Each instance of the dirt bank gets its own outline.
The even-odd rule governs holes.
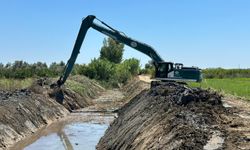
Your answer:
[[[55,121],[54,124],[58,124],[52,128],[58,131],[62,131],[62,126],[59,125],[61,121],[69,123],[76,122],[88,122],[99,113],[105,115],[109,114],[112,119],[113,120],[116,115],[113,111],[119,108],[130,98],[136,95],[149,86],[144,84],[146,83],[140,81],[136,78],[128,83],[126,86],[121,89],[113,89],[105,90],[101,95],[96,98],[91,98],[91,104],[90,106],[75,110],[70,110],[73,112],[65,117],[59,121]],[[40,133],[44,133],[47,135],[55,131],[50,131],[50,127],[53,123],[52,124],[40,130],[28,137],[14,145],[11,149],[20,149],[24,148],[32,143],[44,135]],[[50,90],[43,90],[45,88],[46,89],[48,80],[40,80],[39,86],[42,82],[43,88],[42,90],[40,86],[39,87],[35,86],[36,91],[43,93],[51,93]],[[82,142],[77,145],[78,150],[81,144],[83,149],[88,147],[86,143],[88,141],[84,137],[80,137],[77,133],[74,136],[78,135],[77,140]],[[80,89],[85,91],[85,94],[80,92],[82,96],[89,92],[88,97],[93,97],[93,92],[98,92],[98,89],[94,89],[97,91],[92,91],[90,90],[99,87],[95,85],[95,86],[89,89]],[[74,89],[76,91],[80,88],[73,88],[73,90],[64,89],[55,93],[60,95],[61,92],[68,93],[67,91],[72,92]],[[54,146],[58,145],[58,141],[53,139],[49,139],[48,142],[50,143],[56,142],[52,145]],[[72,81],[72,79],[77,79],[79,77],[75,77],[67,82],[71,86],[77,84]],[[68,109],[68,103],[72,102],[69,100],[65,100],[63,104]],[[91,137],[95,137],[95,133],[92,134],[87,138],[91,140]],[[77,132],[85,132],[84,129],[79,129]],[[88,83],[80,83],[90,87]],[[76,99],[74,105],[79,104]],[[101,117],[99,121],[104,121]],[[52,97],[56,97],[54,93]],[[97,138],[97,143],[100,137]],[[71,138],[70,141],[74,143]],[[66,95],[72,95],[71,93]],[[44,137],[42,141],[45,141]],[[63,95],[67,98],[68,96]],[[61,143],[59,140],[59,145]],[[65,134],[64,138],[67,135]],[[69,143],[71,142],[66,142]]]
[[[76,109],[81,108],[88,106],[92,104],[90,100],[91,97],[95,97],[101,94],[105,90],[96,83],[90,80],[85,77],[77,77],[73,77],[68,81],[72,85],[67,85],[60,90],[54,91],[49,88],[49,86],[53,81],[46,79],[40,79],[36,82],[30,88],[24,89],[19,89],[12,91],[0,91],[0,149],[5,149],[14,143],[30,135],[35,132],[40,128],[56,120],[65,116],[70,112]],[[79,86],[77,84],[85,83],[81,88],[85,88],[85,90],[82,89],[78,91]]]
[[[92,105],[83,109],[81,109],[73,112],[79,112],[83,111],[84,112],[88,111],[93,112],[104,112],[106,111],[111,112],[115,112],[127,103],[133,98],[137,95],[142,91],[149,88],[149,84],[143,81],[140,81],[139,78],[133,78],[133,79],[126,84],[126,85],[121,88],[117,89],[113,89],[105,90],[105,92],[103,92],[101,96],[92,100]]]
[[[148,90],[143,91],[118,111],[118,116],[111,125],[97,145],[97,149],[250,149],[250,137],[246,134],[249,133],[249,122],[244,120],[237,115],[238,109],[232,107],[225,108],[222,103],[221,96],[214,92],[195,88],[189,88],[183,85],[172,83],[167,83],[163,85],[159,85]],[[243,135],[242,130],[238,131],[239,127],[245,131]]]

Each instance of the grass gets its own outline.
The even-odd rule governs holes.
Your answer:
[[[81,95],[82,96],[84,96],[84,92],[86,87],[84,87],[86,86],[76,81],[72,80],[67,80],[67,83],[66,81],[65,86],[77,93]]]
[[[65,86],[75,92],[79,94],[84,97],[96,98],[95,97],[96,95],[103,90],[104,90],[98,83],[84,76],[74,75],[76,76],[71,76],[67,81],[66,83],[65,81]]]
[[[26,88],[32,85],[32,84],[34,80],[35,79],[29,78],[21,80],[15,79],[8,79],[2,78],[4,79],[0,79],[0,90],[12,90]]]
[[[199,83],[189,83],[189,85],[193,87],[210,88],[223,93],[241,97],[245,98],[249,100],[250,100],[250,78],[226,78],[222,79],[204,79],[203,82]]]

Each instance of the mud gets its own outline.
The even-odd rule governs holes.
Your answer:
[[[82,93],[77,93],[70,89],[65,86],[59,87],[61,88],[56,87],[52,87],[50,86],[54,83],[52,80],[45,78],[40,79],[35,83],[31,87],[31,88],[34,92],[48,96],[53,99],[57,101],[58,103],[62,105],[68,110],[71,112],[74,110],[89,106],[93,104],[90,100],[90,99],[95,97],[96,96],[100,95],[103,90],[104,92],[104,89],[95,84],[88,84],[92,82],[91,81],[85,77],[81,77],[88,81],[87,84],[85,80],[85,86],[87,87],[88,91],[87,90]],[[70,79],[78,82],[82,81],[82,79],[81,78],[71,77]]]
[[[0,91],[0,149],[5,149],[9,147],[15,143],[33,134],[41,128],[61,118],[66,116],[74,110],[81,108],[86,107],[92,104],[89,97],[91,96],[94,97],[100,95],[103,90],[100,86],[95,83],[91,83],[92,81],[86,78],[82,79],[77,78],[69,79],[72,80],[82,82],[84,81],[87,85],[89,89],[80,94],[71,90],[67,87],[63,87],[60,89],[51,89],[50,85],[53,81],[45,78],[37,80],[30,88],[24,89],[19,89],[11,91]]]
[[[190,88],[180,84],[174,83],[164,83],[151,88],[150,90],[145,90],[135,97],[118,111],[118,118],[113,122],[99,142],[96,149],[179,149],[250,149],[250,139],[248,135],[249,131],[249,120],[244,120],[237,115],[239,111],[234,107],[224,107],[223,105],[222,96],[215,92],[196,88]]]

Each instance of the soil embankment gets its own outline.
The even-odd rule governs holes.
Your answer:
[[[249,129],[250,121],[239,117],[237,108],[229,107],[224,107],[220,95],[214,92],[209,91],[196,88],[189,88],[184,85],[173,83],[166,83],[155,86],[149,90],[145,90],[135,97],[118,111],[118,118],[114,120],[114,121],[99,142],[97,149],[158,149],[250,149],[250,144]]]
[[[37,131],[37,130],[54,121],[65,116],[70,112],[76,109],[86,107],[92,104],[89,98],[95,97],[101,94],[105,90],[94,82],[90,80],[85,77],[74,77],[69,80],[69,83],[78,83],[85,83],[85,90],[81,89],[81,93],[75,92],[77,88],[72,86],[70,90],[67,86],[57,91],[53,91],[49,86],[52,82],[46,79],[40,79],[31,87],[27,89],[22,89],[11,91],[0,91],[0,149],[5,149],[15,143]]]
[[[16,149],[31,148],[41,147],[41,145],[50,145],[48,149],[55,149],[55,147],[59,147],[64,145],[65,149],[72,149],[73,147],[77,149],[93,149],[98,142],[101,137],[110,123],[115,117],[117,113],[112,113],[122,106],[131,98],[139,93],[143,90],[149,86],[144,83],[138,80],[139,79],[134,79],[121,89],[113,89],[105,90],[101,95],[96,98],[91,99],[91,105],[83,108],[71,111],[74,112],[68,115],[59,121],[54,122],[45,128],[40,129],[34,134],[17,143],[9,149]],[[65,131],[73,130],[71,131],[77,130],[77,132],[73,134],[69,132],[65,132]],[[98,125],[106,127],[101,129],[95,129]],[[58,94],[60,95],[61,91],[58,91],[53,95]],[[88,128],[82,128],[86,123]],[[90,134],[87,137],[83,133]],[[68,83],[72,85],[71,79]],[[97,136],[97,132],[102,135]],[[67,100],[65,103],[72,102]],[[49,138],[54,135],[53,139]],[[87,132],[91,129],[91,133]],[[64,132],[63,136],[60,134]],[[61,140],[57,141],[59,137]],[[64,104],[65,107],[69,106]],[[86,93],[92,93],[91,91]],[[93,141],[97,141],[93,144]],[[77,145],[74,144],[77,143]]]
[[[105,90],[100,97],[91,100],[92,104],[92,105],[83,109],[80,109],[73,112],[115,112],[127,103],[133,98],[139,94],[140,92],[149,88],[149,84],[143,81],[141,81],[137,78],[134,78],[126,84],[126,85],[119,89],[113,89]]]

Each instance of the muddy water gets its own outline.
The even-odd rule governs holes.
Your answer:
[[[71,150],[83,150],[81,149],[88,150],[94,150],[96,145],[101,137],[103,136],[105,131],[108,127],[111,122],[113,121],[115,114],[111,113],[93,113],[95,112],[87,113],[82,112],[80,113],[72,113],[66,118],[60,121],[54,123],[42,129],[37,132],[33,136],[18,143],[10,149],[17,150],[23,149],[26,150],[59,150],[57,149],[64,150],[62,149]]]
[[[14,147],[10,148],[12,150],[18,150],[22,149],[27,150],[64,150],[62,149],[70,150],[74,149],[75,150],[90,150],[95,149],[95,147],[99,141],[99,140],[104,134],[109,125],[114,119],[116,115],[115,113],[110,113],[117,108],[113,105],[116,101],[124,97],[123,93],[117,89],[112,90],[108,90],[99,97],[95,99],[93,99],[94,105],[86,108],[77,110],[61,120],[53,123],[50,125],[41,129],[33,134],[32,136],[17,143]]]

